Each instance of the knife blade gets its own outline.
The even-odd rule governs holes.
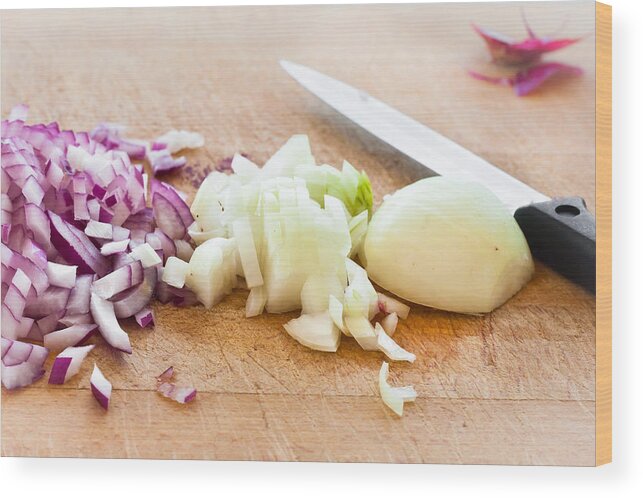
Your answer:
[[[477,182],[491,190],[510,210],[523,231],[534,255],[560,273],[595,293],[595,220],[581,197],[564,197],[551,199],[470,151],[414,119],[378,100],[367,93],[308,67],[283,60],[279,63],[289,75],[305,88],[334,109],[376,137],[422,165],[435,174]]]

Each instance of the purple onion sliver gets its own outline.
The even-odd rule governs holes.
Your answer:
[[[72,362],[72,358],[68,357],[57,357],[54,361],[50,374],[48,382],[49,384],[53,384],[60,385],[64,384],[68,369]]]

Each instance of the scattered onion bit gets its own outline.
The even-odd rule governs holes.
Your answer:
[[[189,387],[180,387],[171,382],[174,372],[173,367],[170,367],[157,377],[157,391],[166,397],[174,400],[182,404],[187,403],[195,399],[197,392],[195,388]]]
[[[94,364],[94,368],[90,380],[91,391],[93,395],[102,408],[108,411],[112,390],[112,385],[104,376],[96,364]]]
[[[381,397],[384,403],[396,414],[401,417],[403,414],[404,403],[415,401],[417,394],[412,386],[398,387],[392,387],[388,384],[389,368],[389,364],[384,361],[379,373],[379,388]]]
[[[50,373],[49,384],[63,384],[68,380],[79,372],[83,361],[89,353],[94,347],[94,345],[87,345],[89,346],[69,347],[62,351],[55,359]]]
[[[135,319],[138,325],[142,328],[144,328],[151,324],[152,328],[155,324],[154,314],[150,308],[145,308],[135,314]]]

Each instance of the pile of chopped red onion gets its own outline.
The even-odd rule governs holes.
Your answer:
[[[128,353],[132,352],[128,335],[119,324],[119,320],[133,317],[142,329],[155,323],[149,303],[154,296],[177,305],[192,305],[196,300],[191,292],[166,285],[160,279],[164,261],[171,256],[188,259],[192,251],[188,228],[194,221],[183,194],[168,184],[153,178],[149,182],[141,161],[147,159],[154,174],[181,167],[187,161],[171,157],[187,140],[189,148],[203,145],[199,135],[186,132],[170,132],[151,144],[124,138],[122,127],[103,123],[90,133],[61,130],[57,123],[27,125],[27,106],[14,107],[9,118],[1,123],[1,191],[2,205],[1,228],[2,300],[2,384],[9,389],[27,386],[44,375],[43,366],[50,351],[62,352],[54,362],[49,382],[63,383],[80,368],[80,363],[91,349],[77,349],[97,331],[112,348]]]

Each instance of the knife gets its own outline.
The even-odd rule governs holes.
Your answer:
[[[304,87],[334,109],[376,137],[429,169],[434,174],[475,181],[489,188],[510,209],[523,232],[534,256],[561,274],[595,294],[596,274],[596,249],[595,220],[581,197],[575,196],[551,198],[533,189],[470,151],[410,117],[396,110],[366,93],[305,66],[283,60],[279,62],[287,73]]]

